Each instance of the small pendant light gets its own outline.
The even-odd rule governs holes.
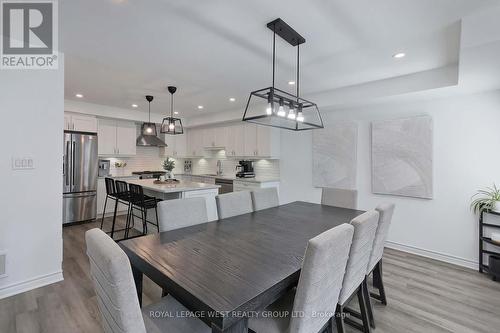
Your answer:
[[[173,105],[174,107],[173,100],[173,96],[177,89],[175,86],[168,86],[167,88],[171,95],[171,104],[170,117],[165,117],[163,120],[160,132],[165,134],[174,135],[183,134],[183,128],[181,119],[173,117]]]
[[[151,110],[150,105],[150,104],[154,97],[150,95],[147,95],[146,98],[149,104],[149,115],[148,122],[144,122],[141,127],[141,131],[142,135],[147,136],[157,136],[157,133],[156,124],[151,122],[150,117]]]

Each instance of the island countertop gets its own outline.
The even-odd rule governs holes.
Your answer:
[[[166,184],[154,184],[155,179],[131,179],[126,181],[127,183],[139,185],[148,190],[163,193],[170,193],[183,192],[204,190],[213,189],[217,189],[221,187],[218,185],[203,183],[187,181],[180,180],[178,183]]]

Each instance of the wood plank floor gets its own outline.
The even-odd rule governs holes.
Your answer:
[[[374,332],[402,333],[441,332],[500,332],[500,284],[492,281],[486,276],[471,270],[388,249],[384,257],[384,278],[388,300],[388,306],[374,304],[377,327]],[[98,222],[64,228],[64,260],[63,265],[64,281],[5,299],[0,300],[0,333],[45,332],[49,333],[90,332],[101,332],[100,320],[92,284],[89,277],[89,264],[85,254],[84,231],[98,226]],[[143,301],[145,305],[159,300],[162,290],[145,277]],[[349,327],[347,332],[357,332]]]

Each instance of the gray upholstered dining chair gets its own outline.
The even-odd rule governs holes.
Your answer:
[[[357,190],[353,190],[336,188],[323,188],[322,193],[321,204],[331,206],[353,209],[357,209]]]
[[[249,328],[258,333],[279,333],[283,332],[304,333],[322,332],[326,328],[333,329],[333,321],[331,317],[335,315],[335,307],[339,297],[354,230],[353,226],[345,223],[332,229],[326,231],[310,240],[307,246],[297,288],[291,291],[268,307],[265,311],[288,311],[289,316],[258,316],[249,318]],[[291,312],[304,315],[302,316],[290,316]]]
[[[271,187],[269,188],[265,188],[253,190],[251,194],[253,205],[253,211],[257,211],[278,206],[279,206],[279,199],[278,192],[276,187]]]
[[[244,214],[253,212],[252,202],[251,195],[249,191],[238,191],[222,194],[216,196],[216,202],[218,213],[219,219],[222,219]]]
[[[189,332],[211,332],[210,328],[200,320],[192,317],[165,316],[155,317],[150,315],[154,313],[181,313],[188,310],[174,298],[170,296],[162,298],[160,302],[146,307],[141,310],[138,299],[129,260],[127,256],[119,246],[101,230],[96,228],[86,232],[85,236],[87,247],[87,253],[90,263],[90,271],[97,297],[98,306],[101,316],[102,326],[105,333],[125,333],[176,332],[180,333]]]
[[[349,313],[362,320],[362,326],[357,322],[347,318],[345,320],[348,323],[360,329],[364,332],[370,332],[370,325],[364,289],[363,290],[367,267],[369,262],[379,218],[379,214],[375,209],[364,213],[353,219],[351,223],[354,227],[354,233],[348,261],[336,313],[337,331],[341,333],[345,331],[344,325],[344,311]],[[352,310],[346,308],[350,300],[357,294],[360,309],[360,313],[357,313]]]
[[[205,198],[201,197],[196,197],[192,198],[185,198],[181,199],[165,200],[158,203],[159,227],[161,232],[173,230],[198,224],[207,223],[208,221],[206,202]]]
[[[364,283],[364,290],[368,308],[368,313],[371,327],[375,328],[375,323],[372,305],[369,297],[372,297],[380,301],[383,305],[387,305],[387,301],[383,282],[382,269],[382,259],[385,245],[388,235],[393,214],[395,207],[395,205],[391,203],[384,203],[376,207],[376,209],[380,214],[377,228],[371,254]],[[371,296],[368,290],[367,277],[373,273],[373,284],[378,290],[380,294],[372,294]]]

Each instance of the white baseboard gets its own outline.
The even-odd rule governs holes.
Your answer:
[[[479,266],[478,262],[447,254],[445,254],[434,251],[424,249],[408,245],[401,244],[396,242],[387,241],[385,245],[389,248],[421,256],[452,264],[472,269],[477,271]]]
[[[63,276],[62,271],[58,271],[53,273],[37,277],[17,283],[6,286],[0,288],[0,299],[6,298],[11,296],[32,290],[41,287],[54,283],[58,282],[63,280]]]

